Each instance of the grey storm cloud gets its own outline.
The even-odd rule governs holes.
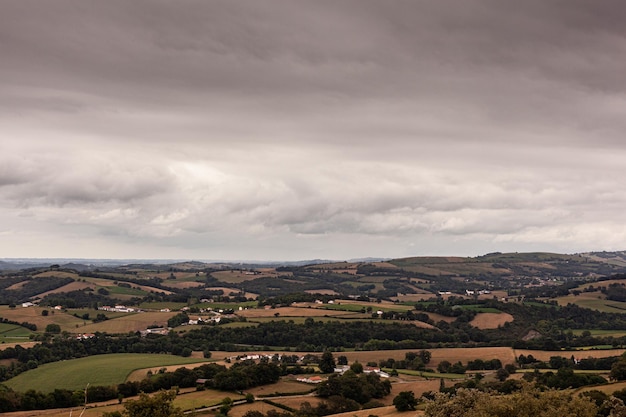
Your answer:
[[[624,248],[626,236],[623,189],[626,120],[623,75],[626,71],[626,7],[619,1],[596,2],[563,0],[504,2],[494,0],[440,1],[180,1],[109,1],[105,2],[10,0],[0,4],[0,234],[4,256],[169,257],[212,259],[290,259],[314,257],[401,256],[424,254],[478,254],[494,250],[558,250],[568,252]]]

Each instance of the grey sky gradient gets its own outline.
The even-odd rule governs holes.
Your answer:
[[[477,255],[492,251],[545,251],[626,250],[626,24],[626,3],[619,1],[536,0],[318,1],[50,1],[8,0],[0,3],[0,257],[174,258],[287,260],[317,258],[341,259],[369,256],[394,257],[441,254]]]

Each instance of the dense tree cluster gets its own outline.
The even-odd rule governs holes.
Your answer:
[[[376,373],[367,373],[357,374],[350,369],[341,375],[333,374],[325,381],[321,383],[318,389],[318,395],[323,398],[328,398],[338,396],[357,402],[359,404],[364,404],[373,399],[379,399],[384,397],[391,392],[391,384],[388,379],[381,379]]]

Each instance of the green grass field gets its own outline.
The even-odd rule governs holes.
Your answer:
[[[184,358],[179,356],[154,354],[107,354],[46,364],[21,374],[3,383],[16,391],[22,392],[33,389],[45,392],[50,392],[57,388],[61,388],[73,390],[82,389],[88,384],[93,385],[112,385],[124,382],[129,374],[134,370],[157,366],[180,365],[207,361],[206,359],[190,358]]]
[[[30,335],[34,333],[21,326],[3,323],[0,323],[0,342],[12,342],[29,341]]]

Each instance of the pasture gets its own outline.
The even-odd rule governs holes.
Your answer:
[[[35,324],[38,331],[44,331],[48,324],[58,324],[62,331],[66,331],[75,332],[77,327],[83,325],[84,321],[64,312],[40,307],[29,307],[25,308],[20,306],[12,309],[7,306],[0,306],[0,317],[20,323],[27,322]],[[42,311],[45,309],[50,311],[48,316],[42,316]]]
[[[105,354],[64,361],[49,363],[23,373],[3,383],[16,391],[24,392],[30,389],[35,389],[44,392],[50,392],[57,388],[62,388],[71,390],[84,389],[87,384],[94,385],[114,385],[124,382],[131,372],[138,369],[153,367],[194,363],[207,361],[205,359],[187,358],[172,355],[150,354]]]
[[[25,342],[30,340],[30,336],[34,333],[29,330],[21,326],[3,323],[0,323],[0,342],[16,342],[23,341]]]

